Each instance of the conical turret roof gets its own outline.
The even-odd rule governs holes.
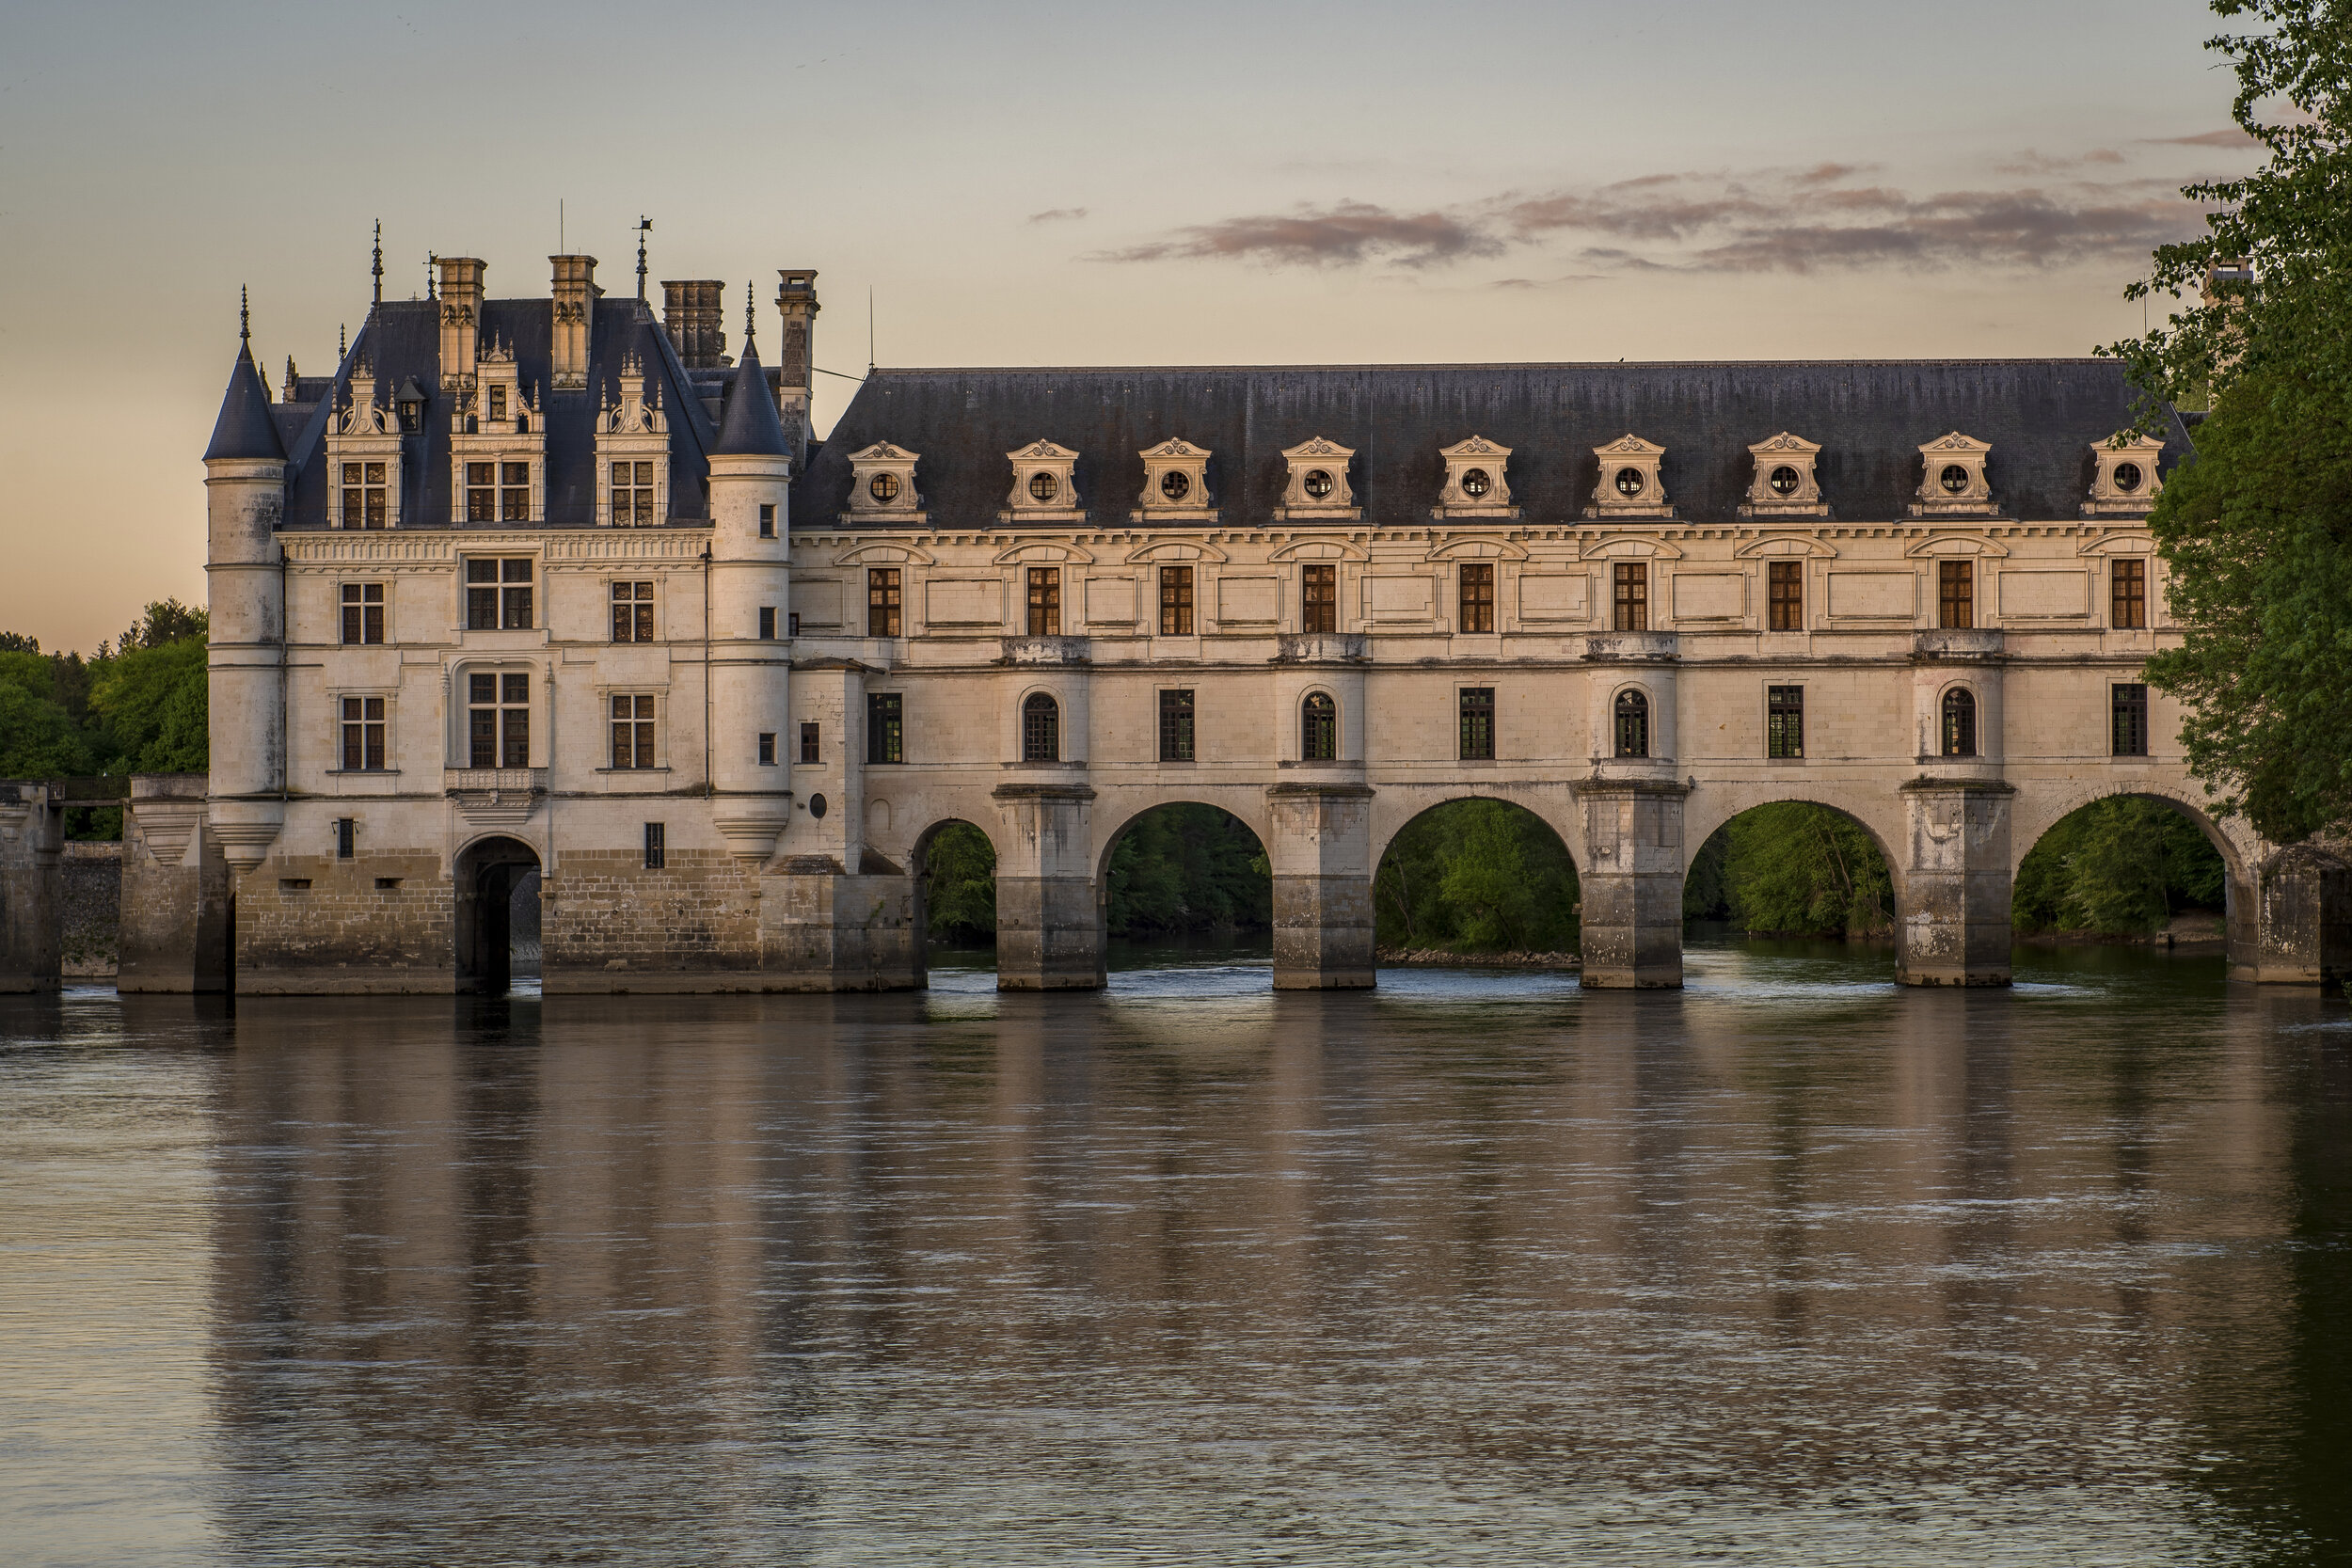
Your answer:
[[[285,460],[286,453],[271,412],[269,400],[247,346],[241,345],[203,460],[230,459]]]
[[[791,449],[754,345],[747,339],[739,365],[730,387],[713,452],[717,455],[752,455],[790,457]]]

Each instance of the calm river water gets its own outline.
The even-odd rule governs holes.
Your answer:
[[[997,996],[985,970],[940,970],[929,994],[838,998],[257,1002],[237,1010],[89,991],[0,1011],[0,1560],[46,1564],[1500,1562],[2002,1564],[2318,1563],[2352,1555],[2352,1022],[2342,1001],[2227,988],[2218,962],[2121,951],[2030,956],[2013,991],[1902,992],[1884,955],[1747,944],[1697,949],[1682,994],[1581,993],[1566,976],[1387,971],[1375,994],[1275,996],[1262,955],[1160,956],[1095,996]]]

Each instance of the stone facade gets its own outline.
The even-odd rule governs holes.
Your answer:
[[[1754,804],[1806,800],[1842,810],[1875,836],[1894,874],[1907,983],[2003,984],[2016,864],[2064,811],[2110,794],[2158,798],[2199,819],[2229,864],[2233,961],[2246,977],[2309,981],[2340,964],[2344,866],[2315,850],[2291,857],[2206,816],[2173,739],[2180,718],[2137,671],[2173,635],[2143,517],[2188,428],[2129,436],[2137,403],[2111,361],[873,372],[823,443],[806,426],[815,274],[787,270],[776,301],[784,370],[726,359],[714,284],[672,283],[668,327],[642,302],[597,303],[591,258],[557,257],[547,298],[492,298],[479,260],[447,260],[436,299],[377,306],[332,376],[293,378],[274,404],[241,354],[209,454],[215,760],[205,819],[159,896],[197,897],[211,853],[231,885],[237,990],[437,990],[502,985],[507,900],[535,870],[548,990],[846,990],[921,985],[925,847],[948,819],[976,823],[997,851],[1000,984],[1017,990],[1102,985],[1104,875],[1118,837],[1142,811],[1181,800],[1222,806],[1257,832],[1274,867],[1278,986],[1372,984],[1372,876],[1391,837],[1421,811],[1467,795],[1515,800],[1557,831],[1582,875],[1585,985],[1679,985],[1682,874],[1709,832]]]

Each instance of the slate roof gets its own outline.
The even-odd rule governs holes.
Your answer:
[[[271,404],[248,349],[241,344],[204,458],[207,462],[217,459],[283,459],[286,453]]]
[[[767,378],[759,361],[755,344],[747,338],[739,365],[731,380],[714,451],[725,455],[791,456],[792,449],[780,419],[775,398],[767,391]],[[747,389],[755,389],[761,395],[746,395]]]
[[[2093,480],[2092,446],[2134,422],[2137,399],[2116,360],[2067,359],[1215,368],[881,370],[871,372],[793,488],[794,527],[833,528],[848,499],[850,453],[882,439],[920,453],[916,483],[934,528],[991,527],[1011,483],[1008,451],[1043,436],[1079,452],[1075,487],[1095,526],[1123,526],[1143,483],[1139,450],[1176,436],[1211,449],[1210,490],[1227,526],[1266,522],[1287,482],[1281,450],[1320,435],[1356,451],[1349,477],[1368,525],[1385,528],[1426,525],[1445,471],[1438,451],[1475,433],[1514,450],[1506,473],[1513,499],[1530,524],[1580,519],[1600,476],[1593,449],[1631,432],[1664,447],[1663,485],[1682,522],[1733,522],[1754,472],[1747,447],[1785,430],[1824,445],[1816,471],[1836,521],[1903,519],[1922,476],[1918,446],[1956,430],[1992,443],[1987,476],[2003,515],[2034,520],[2074,519]],[[2181,418],[2166,411],[2164,468],[2189,451]]]

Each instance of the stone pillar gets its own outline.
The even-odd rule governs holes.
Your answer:
[[[1092,788],[1081,784],[1001,784],[993,792],[1004,823],[996,879],[998,989],[1016,990],[1100,989],[1105,982],[1102,918],[1095,881],[1091,815]]]
[[[2352,976],[2352,873],[2329,855],[2306,845],[2279,852],[2263,870],[2259,879],[2252,978],[2261,983],[2297,985],[2345,984]]]
[[[0,781],[0,993],[55,991],[60,984],[59,869],[63,845],[62,808],[46,783]]]
[[[1274,784],[1267,789],[1271,828],[1267,850],[1273,872],[1274,985],[1277,990],[1368,989],[1375,985],[1375,922],[1372,891],[1370,803],[1375,792],[1363,784],[1299,782]]]
[[[117,983],[119,992],[220,993],[228,989],[230,871],[217,838],[205,824],[206,774],[134,775],[124,819],[121,920]]]
[[[1597,776],[1575,786],[1584,805],[1587,864],[1581,867],[1581,984],[1586,989],[1678,989],[1682,984],[1683,813],[1688,785],[1670,780]]]
[[[925,985],[924,934],[918,926],[919,904],[914,879],[892,868],[846,875],[821,856],[805,863],[787,856],[761,879],[762,989],[812,991],[863,991],[918,989]]]
[[[2010,982],[2011,911],[2011,784],[1980,777],[1921,777],[1903,786],[1907,823],[1905,864],[1899,871],[1898,981],[1912,986],[2005,986]]]

